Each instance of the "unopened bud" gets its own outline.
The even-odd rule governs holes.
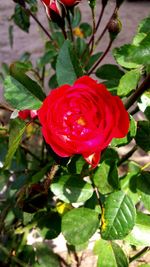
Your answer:
[[[57,23],[59,26],[64,24],[64,19],[66,12],[64,5],[58,0],[41,0],[45,7],[47,15],[52,21]]]
[[[117,15],[118,14],[114,14],[114,15],[110,21],[108,26],[108,30],[110,35],[110,37],[113,41],[121,30],[122,29],[122,25],[120,20]]]

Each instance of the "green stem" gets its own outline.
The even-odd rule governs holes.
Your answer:
[[[98,44],[101,40],[107,30],[107,29],[112,18],[117,11],[118,9],[115,5],[115,8],[112,15],[109,20],[102,32],[101,34],[95,43],[96,47]]]
[[[113,40],[110,40],[108,45],[106,49],[102,55],[99,59],[91,69],[92,70],[89,70],[88,74],[89,76],[92,72],[93,74],[93,72],[101,62],[107,54],[109,51],[113,42]]]
[[[91,43],[93,44],[91,44],[90,55],[92,54],[94,47],[94,43],[96,30],[95,17],[95,11],[93,7],[91,10],[92,11],[92,15],[93,27],[93,31],[91,39]]]
[[[144,248],[132,257],[129,258],[129,263],[130,263],[137,259],[150,250],[150,246],[149,248],[148,246]]]
[[[126,101],[124,104],[126,109],[128,110],[144,92],[149,89],[150,85],[150,74],[149,74],[142,83],[136,90]]]
[[[27,145],[21,144],[21,148],[25,150],[25,152],[29,154],[38,161],[41,162],[41,159],[38,157],[25,146]]]
[[[66,16],[68,23],[69,28],[71,36],[71,39],[73,43],[74,41],[74,36],[71,23],[70,17],[69,10],[67,10],[67,16]]]

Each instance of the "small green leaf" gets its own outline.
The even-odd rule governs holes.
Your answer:
[[[104,203],[104,208],[102,216],[102,223],[101,234],[102,238],[107,240],[107,239],[111,240],[116,239],[122,239],[131,231],[134,226],[135,222],[135,208],[130,198],[124,192],[120,191],[112,193],[111,193],[106,199]]]
[[[117,65],[110,64],[106,64],[100,67],[96,70],[96,76],[100,78],[100,79],[107,80],[115,80],[119,81],[124,74],[125,73],[121,70],[119,68]]]
[[[14,78],[11,76],[7,76],[4,82],[4,90],[5,88],[4,94],[6,101],[7,101],[15,108],[19,110],[28,109],[38,109],[41,105],[43,103],[22,84]]]
[[[140,77],[140,70],[138,69],[134,69],[136,70],[131,70],[125,73],[125,74],[120,80],[117,92],[119,96],[126,96],[134,90],[135,90],[138,84]]]
[[[125,241],[129,242],[131,245],[140,246],[149,246],[150,244],[150,216],[146,214],[139,212],[137,214],[136,221],[135,225],[133,229],[130,233],[125,239]]]
[[[148,18],[144,18],[140,23],[138,27],[138,32],[142,33],[146,33],[150,32],[150,17],[146,17]]]
[[[90,24],[86,23],[82,23],[80,26],[80,30],[81,29],[83,33],[85,38],[89,37],[92,33],[92,28]]]
[[[137,64],[145,64],[145,65],[149,64],[150,60],[150,33],[141,41],[139,46],[132,46],[132,50],[131,48],[128,52],[127,58],[126,56],[126,61],[133,62]]]
[[[112,147],[119,146],[117,147],[122,146],[129,143],[133,138],[134,137],[135,137],[137,129],[137,123],[134,118],[130,115],[130,126],[129,131],[126,137],[122,138],[113,138],[112,143],[111,141],[111,145]]]
[[[13,25],[10,25],[8,31],[9,35],[9,39],[10,47],[12,48],[13,47],[13,43],[14,39],[13,30],[14,30]]]
[[[137,204],[139,202],[140,198],[140,197],[137,191],[137,181],[139,169],[137,171],[133,171],[128,173],[128,174],[121,178],[120,184],[121,186],[121,190],[122,190],[130,197],[134,204]]]
[[[73,245],[79,245],[84,243],[89,240],[98,228],[99,226],[99,222],[98,213],[93,210],[86,208],[77,208],[79,209],[74,209],[68,212],[63,216],[62,221],[62,232],[68,243],[72,244]]]
[[[30,18],[29,16],[19,4],[16,4],[15,8],[15,12],[13,18],[16,25],[20,28],[26,32],[30,31],[29,30],[30,24]]]
[[[94,182],[96,186],[99,190],[101,194],[106,194],[111,192],[115,189],[119,189],[119,184],[117,168],[118,155],[116,153],[113,149],[109,149],[105,151],[102,157],[101,163],[94,173],[93,178]]]
[[[68,84],[72,85],[77,78],[83,75],[82,69],[78,60],[76,56],[72,46],[69,40],[66,40],[60,50],[57,60],[56,66],[56,70],[57,80],[59,85]]]
[[[94,253],[99,256],[98,257],[97,267],[127,267],[128,265],[128,261],[126,256],[124,252],[119,245],[114,242],[110,242],[105,240],[100,240],[96,241],[94,248]]]
[[[10,167],[11,162],[14,155],[20,143],[24,132],[26,128],[26,126],[25,122],[18,119],[19,120],[14,120],[11,125],[12,125],[11,129],[10,130],[9,143],[9,147],[8,151],[6,155],[4,166],[5,169]]]
[[[119,48],[114,48],[113,51],[113,55],[115,58],[115,59],[119,65],[120,64],[123,68],[124,67],[128,69],[136,68],[139,67],[139,64],[132,62],[132,60],[128,61],[130,60],[127,61],[126,59],[129,53],[129,50],[131,50],[132,46],[134,47],[134,46],[129,44],[126,44],[121,47]]]
[[[137,132],[135,138],[137,145],[143,149],[144,151],[149,152],[150,150],[150,122],[148,121],[138,121],[137,128]]]
[[[146,34],[144,33],[139,33],[135,35],[133,40],[132,43],[132,44],[136,46],[140,44],[142,40],[146,37]]]
[[[77,27],[80,23],[81,21],[81,12],[79,8],[77,8],[74,10],[74,14],[71,19],[71,23],[73,28]]]
[[[51,191],[61,200],[67,203],[71,203],[84,202],[91,197],[93,193],[93,189],[91,185],[84,181],[83,180],[80,176],[76,175],[71,175],[73,176],[67,175],[63,176],[62,176],[58,179],[53,181],[53,182],[51,185]]]

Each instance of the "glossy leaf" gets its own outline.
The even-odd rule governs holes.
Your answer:
[[[24,64],[20,62],[14,62],[10,67],[10,72],[11,76],[12,76],[26,88],[31,94],[37,98],[42,101],[44,100],[46,96],[39,84],[35,81],[25,74],[25,72],[31,68],[33,68],[32,67],[29,61],[28,62],[24,62]],[[28,69],[24,69],[24,67],[26,68]]]
[[[126,96],[134,90],[135,90],[138,84],[140,77],[140,70],[138,69],[134,70],[131,70],[125,73],[125,74],[120,80],[119,84],[118,89],[117,91],[119,96]]]
[[[19,110],[28,109],[38,109],[41,105],[43,103],[22,84],[14,78],[11,76],[7,76],[4,82],[4,90],[5,88],[4,94],[6,101],[12,105],[15,108]]]
[[[63,176],[62,176],[58,179],[53,181],[53,182],[51,185],[51,191],[61,200],[67,203],[85,202],[85,201],[91,197],[93,193],[93,189],[91,185],[83,180],[80,176],[76,175],[71,175],[73,176],[67,175]]]
[[[138,212],[136,217],[136,221],[135,225],[133,229],[130,233],[125,239],[128,242],[132,245],[137,246],[149,246],[150,244],[150,215],[144,214],[145,213]]]
[[[114,150],[109,149],[105,151],[102,157],[101,162],[99,166],[94,173],[93,178],[94,182],[96,186],[99,190],[101,194],[106,194],[111,192],[115,189],[119,189],[119,184],[117,168],[117,164],[118,156]]]
[[[96,242],[94,248],[94,253],[99,256],[98,257],[97,267],[127,267],[128,265],[128,261],[126,256],[124,252],[119,245],[114,242],[110,242],[102,239],[97,241]]]
[[[89,240],[98,228],[99,226],[99,222],[98,213],[93,210],[86,208],[77,208],[79,209],[74,209],[68,212],[63,216],[62,221],[62,232],[68,243],[72,244],[73,245],[79,245],[84,243]]]
[[[138,32],[142,33],[146,33],[150,32],[150,17],[146,17],[148,18],[144,18],[140,23],[138,27]]]
[[[123,45],[122,47],[113,49],[113,54],[118,64],[119,64],[123,67],[127,68],[128,69],[136,68],[139,67],[139,64],[132,62],[132,59],[130,62],[129,60],[127,61],[126,59],[129,53],[129,51],[132,47],[132,45],[128,44]]]
[[[137,64],[147,64],[145,65],[149,64],[150,60],[150,32],[141,42],[139,46],[133,46],[132,49],[129,50],[128,53],[126,60],[126,61],[133,62]]]
[[[70,42],[68,41],[70,40],[66,40],[61,48],[57,59],[56,68],[57,81],[59,85],[68,84],[72,85],[77,78],[78,77],[82,76],[83,72],[82,73],[82,69],[74,52]]]
[[[135,208],[131,200],[124,192],[120,191],[112,193],[106,198],[106,199],[104,203],[104,208],[102,216],[102,222],[101,235],[103,239],[107,239],[111,240],[116,239],[122,239],[131,231],[134,226],[135,222]]]

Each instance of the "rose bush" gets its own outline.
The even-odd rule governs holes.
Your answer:
[[[122,102],[118,96],[112,96],[103,84],[99,84],[94,80],[88,76],[84,76],[78,79],[77,79],[73,86],[68,85],[64,85],[50,92],[49,96],[44,101],[42,106],[38,112],[38,116],[42,126],[42,132],[46,141],[59,156],[66,157],[76,154],[82,154],[86,161],[88,161],[94,168],[99,163],[101,151],[106,148],[114,137],[122,138],[127,134],[129,126],[129,117],[127,112],[124,107]]]

